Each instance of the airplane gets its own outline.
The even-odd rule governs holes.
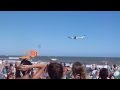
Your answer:
[[[74,40],[79,39],[83,39],[87,36],[85,35],[81,36],[75,36],[71,37],[69,36],[68,38],[72,39],[76,39]]]

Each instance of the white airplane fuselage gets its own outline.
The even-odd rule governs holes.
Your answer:
[[[71,39],[76,39],[74,40],[79,39],[84,39],[86,37],[84,36],[76,37],[78,36],[74,36],[72,37],[67,37]]]

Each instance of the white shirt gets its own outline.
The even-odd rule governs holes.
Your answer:
[[[98,78],[96,77],[97,75],[96,74],[97,70],[93,70],[92,72],[93,78],[94,79]]]

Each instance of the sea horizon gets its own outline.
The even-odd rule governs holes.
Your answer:
[[[94,63],[98,64],[102,64],[106,62],[108,62],[110,64],[120,64],[120,57],[89,57],[85,56],[87,57],[81,56],[37,56],[37,57],[30,59],[34,62],[49,62],[51,58],[52,60],[53,58],[58,60],[60,62],[64,62],[68,63],[79,62],[89,64],[94,64]],[[9,56],[4,55],[0,55],[0,60],[8,60],[12,61],[10,60],[19,61],[19,57],[20,57],[22,56],[14,55],[7,55]]]
[[[39,57],[79,57],[77,58],[81,57],[80,58],[84,57],[89,58],[120,58],[120,56],[68,56],[58,55],[60,56],[56,55],[58,56],[54,55],[55,56],[51,55],[43,55],[41,56],[36,56]],[[0,57],[6,56],[7,57],[16,57],[27,56],[25,55],[0,55]]]

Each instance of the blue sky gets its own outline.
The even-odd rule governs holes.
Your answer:
[[[8,54],[9,55],[21,55],[25,52],[32,49],[36,49],[39,50],[41,56],[46,56],[44,55],[51,56],[108,56],[113,57],[111,56],[119,57],[120,55],[120,12],[110,11],[112,12],[104,11],[100,12],[100,11],[96,12],[96,11],[51,11],[30,11],[32,12],[25,11],[21,11],[15,12],[17,11],[11,12],[12,11],[6,12],[2,12],[1,10],[0,15],[0,55]],[[82,40],[73,40],[66,38],[69,36],[73,36],[75,35],[79,36],[83,35],[87,35],[86,39]],[[38,45],[41,45],[41,48],[38,47]]]

